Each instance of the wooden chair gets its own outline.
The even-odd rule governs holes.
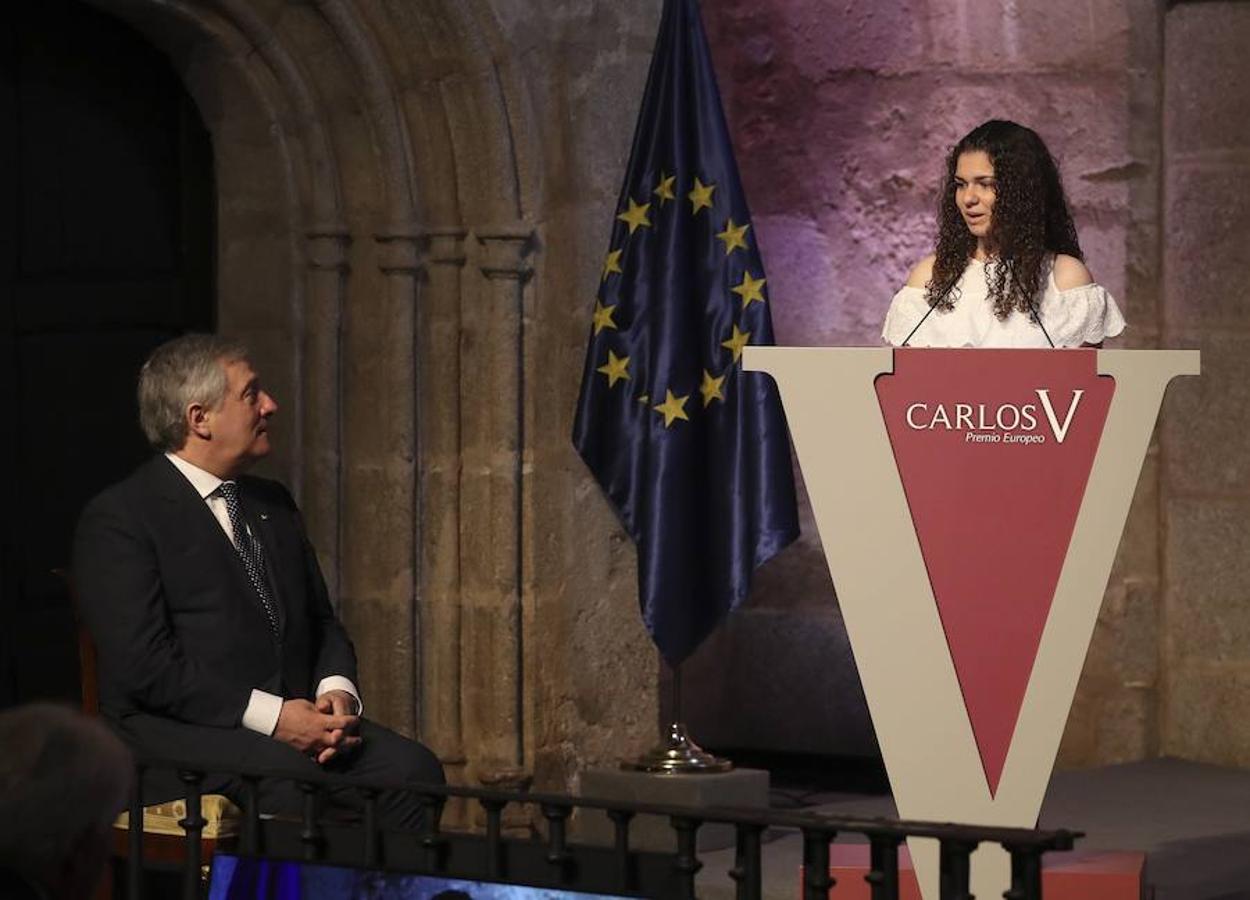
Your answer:
[[[143,862],[172,870],[185,865],[185,831],[176,823],[185,816],[185,800],[145,806],[143,818]],[[203,863],[201,877],[207,883],[213,853],[221,843],[223,850],[231,845],[238,832],[242,814],[226,796],[208,793],[201,798],[202,817],[207,820],[201,835],[200,859]],[[80,615],[75,591],[69,574],[62,570],[54,570],[67,586],[74,611],[77,633],[82,709],[85,714],[95,717],[99,715],[99,692],[97,652],[93,640]],[[114,823],[113,856],[115,860],[129,860],[129,813],[123,811]],[[106,877],[91,900],[112,900],[112,878]]]

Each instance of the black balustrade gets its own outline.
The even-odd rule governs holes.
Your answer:
[[[258,856],[262,854],[260,819],[260,793],[259,778],[255,776],[244,776],[244,801],[243,808],[244,820],[242,826],[242,849],[245,854],[252,856]]]
[[[670,816],[671,825],[676,833],[677,841],[677,852],[673,866],[678,876],[677,896],[686,900],[695,900],[695,876],[703,864],[698,860],[697,845],[697,832],[702,823],[701,819],[692,817],[687,813]]]
[[[735,864],[729,875],[736,883],[736,900],[761,900],[762,865],[761,854],[761,837],[765,826],[752,824],[740,824],[736,825]]]
[[[363,828],[364,850],[362,860],[363,867],[367,869],[375,869],[380,867],[379,831],[377,805],[379,792],[373,788],[361,788],[361,794],[364,800],[364,815]]]
[[[836,833],[823,825],[814,823],[801,829],[803,840],[803,858],[804,896],[805,900],[814,900],[828,898],[833,882],[830,872],[830,843]]]
[[[142,785],[146,767],[140,764],[136,766],[134,783],[129,800],[128,864],[127,875],[127,895],[130,900],[143,900],[144,889],[143,878],[143,860],[144,856],[142,822],[143,818]]]
[[[321,859],[322,849],[322,838],[318,812],[319,786],[312,782],[301,780],[298,785],[302,795],[302,825],[300,833],[300,839],[303,850],[303,860],[311,862]]]
[[[871,900],[899,900],[898,850],[903,837],[892,833],[875,833],[870,835],[870,870],[865,879],[870,884]]]
[[[1003,895],[1008,900],[1026,900],[1033,897],[1041,897],[1042,859],[1042,850],[1033,846],[1023,846],[1004,841],[1004,846],[1011,855],[1012,884],[1010,889]]]
[[[940,900],[974,900],[970,891],[971,869],[971,855],[976,847],[976,842],[955,838],[947,838],[940,841]]]
[[[481,798],[480,803],[486,814],[486,849],[487,857],[485,869],[487,881],[498,881],[505,876],[503,864],[502,813],[508,801],[500,798]]]
[[[840,833],[868,839],[870,847],[869,883],[873,900],[899,900],[899,846],[909,837],[935,839],[940,845],[941,900],[974,900],[970,892],[971,855],[980,844],[1000,844],[1011,856],[1011,886],[1003,895],[1006,900],[1041,900],[1042,855],[1071,849],[1079,833],[1070,831],[997,828],[761,810],[604,801],[591,798],[437,785],[372,783],[368,785],[324,772],[294,778],[278,771],[248,770],[235,772],[243,781],[241,833],[235,841],[219,840],[217,849],[248,857],[311,862],[395,872],[661,900],[696,897],[696,876],[703,867],[698,847],[699,829],[712,824],[733,827],[737,849],[730,874],[738,900],[759,900],[762,896],[762,847],[767,829],[800,834],[803,842],[802,896],[807,900],[837,900],[838,890],[830,870],[831,844]],[[185,789],[183,900],[199,900],[203,892],[201,839],[205,825],[201,797],[204,773],[173,761],[144,759],[131,797],[127,899],[143,900],[142,772],[154,768],[177,771]],[[381,829],[378,806],[381,791],[402,790],[415,794],[424,814],[415,833]],[[260,781],[264,777],[296,782],[304,800],[298,816],[262,815]],[[580,809],[603,812],[614,825],[612,847],[591,846],[570,842],[569,829]],[[440,815],[449,797],[476,802],[485,813],[485,834],[443,830]],[[636,849],[630,832],[640,816],[663,818],[673,833],[673,851]],[[348,821],[322,815],[322,797],[348,787],[362,798],[362,814]],[[531,809],[542,833],[522,839],[503,835],[503,812],[510,803]]]
[[[186,836],[185,848],[186,856],[184,872],[184,897],[192,897],[197,895],[201,881],[202,849],[201,837],[205,820],[202,815],[201,800],[201,786],[203,774],[195,771],[181,770],[178,775],[184,786],[186,807],[185,816],[178,824],[184,829]],[[130,828],[136,827],[133,820]]]
[[[614,863],[617,882],[628,889],[634,885],[634,868],[630,848],[629,825],[635,815],[633,811],[622,809],[607,809],[606,814],[613,823],[614,827]]]

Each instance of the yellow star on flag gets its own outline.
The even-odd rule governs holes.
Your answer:
[[[716,184],[704,185],[697,176],[694,180],[694,188],[686,195],[693,205],[692,214],[696,214],[703,208],[712,208],[712,194],[716,187]]]
[[[661,206],[667,201],[675,200],[674,188],[676,176],[669,176],[661,171],[660,180],[653,193],[658,198]]]
[[[617,326],[612,317],[614,313],[615,305],[608,306],[604,307],[597,298],[593,316],[593,333],[596,335],[605,328],[617,329]]]
[[[721,392],[721,388],[726,376],[714,377],[708,370],[704,369],[702,383],[699,389],[703,398],[703,404],[705,408],[714,400],[718,399],[723,402],[725,398]]]
[[[607,362],[596,370],[607,376],[609,381],[609,388],[613,388],[617,381],[630,378],[627,369],[630,360],[629,356],[617,357],[613,351],[609,349]]]
[[[666,389],[666,397],[664,403],[656,405],[652,408],[664,416],[666,428],[670,427],[675,419],[689,420],[684,410],[684,405],[690,395],[675,397],[671,389]]]
[[[716,234],[716,238],[724,242],[726,256],[730,255],[735,248],[748,249],[744,234],[750,227],[749,223],[738,226],[735,226],[734,220],[730,217],[724,231]]]
[[[743,280],[738,286],[731,288],[731,291],[739,295],[742,299],[742,303],[744,310],[753,301],[765,302],[761,291],[767,280],[763,278],[754,279],[749,271],[744,271]]]
[[[749,332],[741,332],[736,324],[734,324],[732,336],[728,340],[721,342],[721,346],[725,347],[732,352],[734,362],[738,361],[744,347],[748,343],[751,333]]]
[[[622,273],[620,262],[621,250],[612,250],[607,255],[605,259],[603,270],[602,280],[606,280],[610,273]]]
[[[649,203],[639,205],[630,197],[628,211],[618,214],[617,219],[628,224],[631,237],[638,227],[651,227],[651,223],[647,215],[651,204]]]

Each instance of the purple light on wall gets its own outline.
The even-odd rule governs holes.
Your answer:
[[[779,344],[877,345],[885,308],[915,262],[932,250],[935,199],[946,151],[960,136],[988,117],[1012,118],[1039,130],[1058,156],[1095,275],[1117,296],[1123,296],[1124,229],[1114,216],[1128,202],[1124,186],[1098,174],[1122,165],[1129,119],[1119,83],[1104,77],[1079,83],[1054,71],[1055,60],[1098,49],[1100,59],[1123,44],[1121,15],[1115,10],[1093,19],[1083,1],[1057,32],[1053,6],[1025,1],[1014,5],[908,2],[830,4],[825,0],[710,0],[703,9],[737,153],[769,279]]]

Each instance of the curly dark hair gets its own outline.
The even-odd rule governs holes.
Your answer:
[[[1040,137],[1033,130],[1010,121],[992,119],[976,127],[956,144],[946,159],[946,176],[939,200],[937,246],[932,276],[925,286],[927,302],[941,310],[953,309],[959,290],[957,285],[976,249],[977,240],[966,225],[954,201],[955,173],[961,153],[984,151],[993,165],[996,189],[987,242],[999,264],[988,268],[989,295],[996,316],[1003,321],[1016,309],[1028,315],[1031,302],[1043,286],[1043,265],[1046,254],[1064,254],[1083,260],[1074,223],[1069,212],[1056,163]]]

